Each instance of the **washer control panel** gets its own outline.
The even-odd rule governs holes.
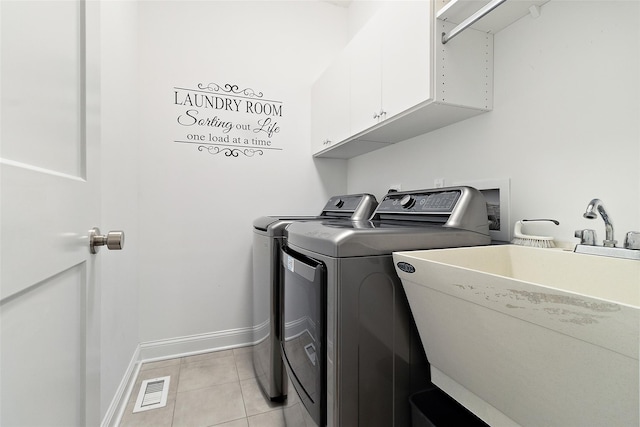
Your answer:
[[[455,190],[442,191],[434,190],[424,190],[422,191],[407,193],[388,193],[377,208],[377,213],[406,213],[427,214],[431,213],[435,214],[452,213],[461,195],[461,190]]]

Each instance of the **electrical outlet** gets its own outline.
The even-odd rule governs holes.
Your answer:
[[[443,188],[445,185],[445,179],[443,178],[436,178],[434,181],[434,187],[437,188]]]

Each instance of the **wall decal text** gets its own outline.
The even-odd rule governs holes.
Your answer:
[[[173,142],[184,144],[195,144],[199,152],[205,152],[213,155],[222,154],[227,157],[237,158],[241,154],[247,157],[262,156],[266,150],[282,151],[277,139],[281,132],[281,123],[284,107],[282,101],[264,98],[263,92],[229,83],[222,85],[211,83],[198,83],[195,88],[173,87],[172,102],[176,109],[177,136]]]

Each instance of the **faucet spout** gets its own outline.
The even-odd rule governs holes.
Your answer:
[[[600,214],[605,224],[606,237],[603,243],[604,246],[609,247],[615,247],[617,242],[614,238],[614,230],[613,225],[607,213],[601,200],[599,199],[593,199],[589,204],[583,216],[588,219],[594,219],[598,217],[596,211]]]

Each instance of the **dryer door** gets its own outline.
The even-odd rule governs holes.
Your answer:
[[[291,381],[305,407],[318,426],[324,426],[326,421],[326,314],[326,268],[323,263],[295,252],[286,247],[282,250],[283,284],[283,309],[284,329],[282,342],[283,358]]]

